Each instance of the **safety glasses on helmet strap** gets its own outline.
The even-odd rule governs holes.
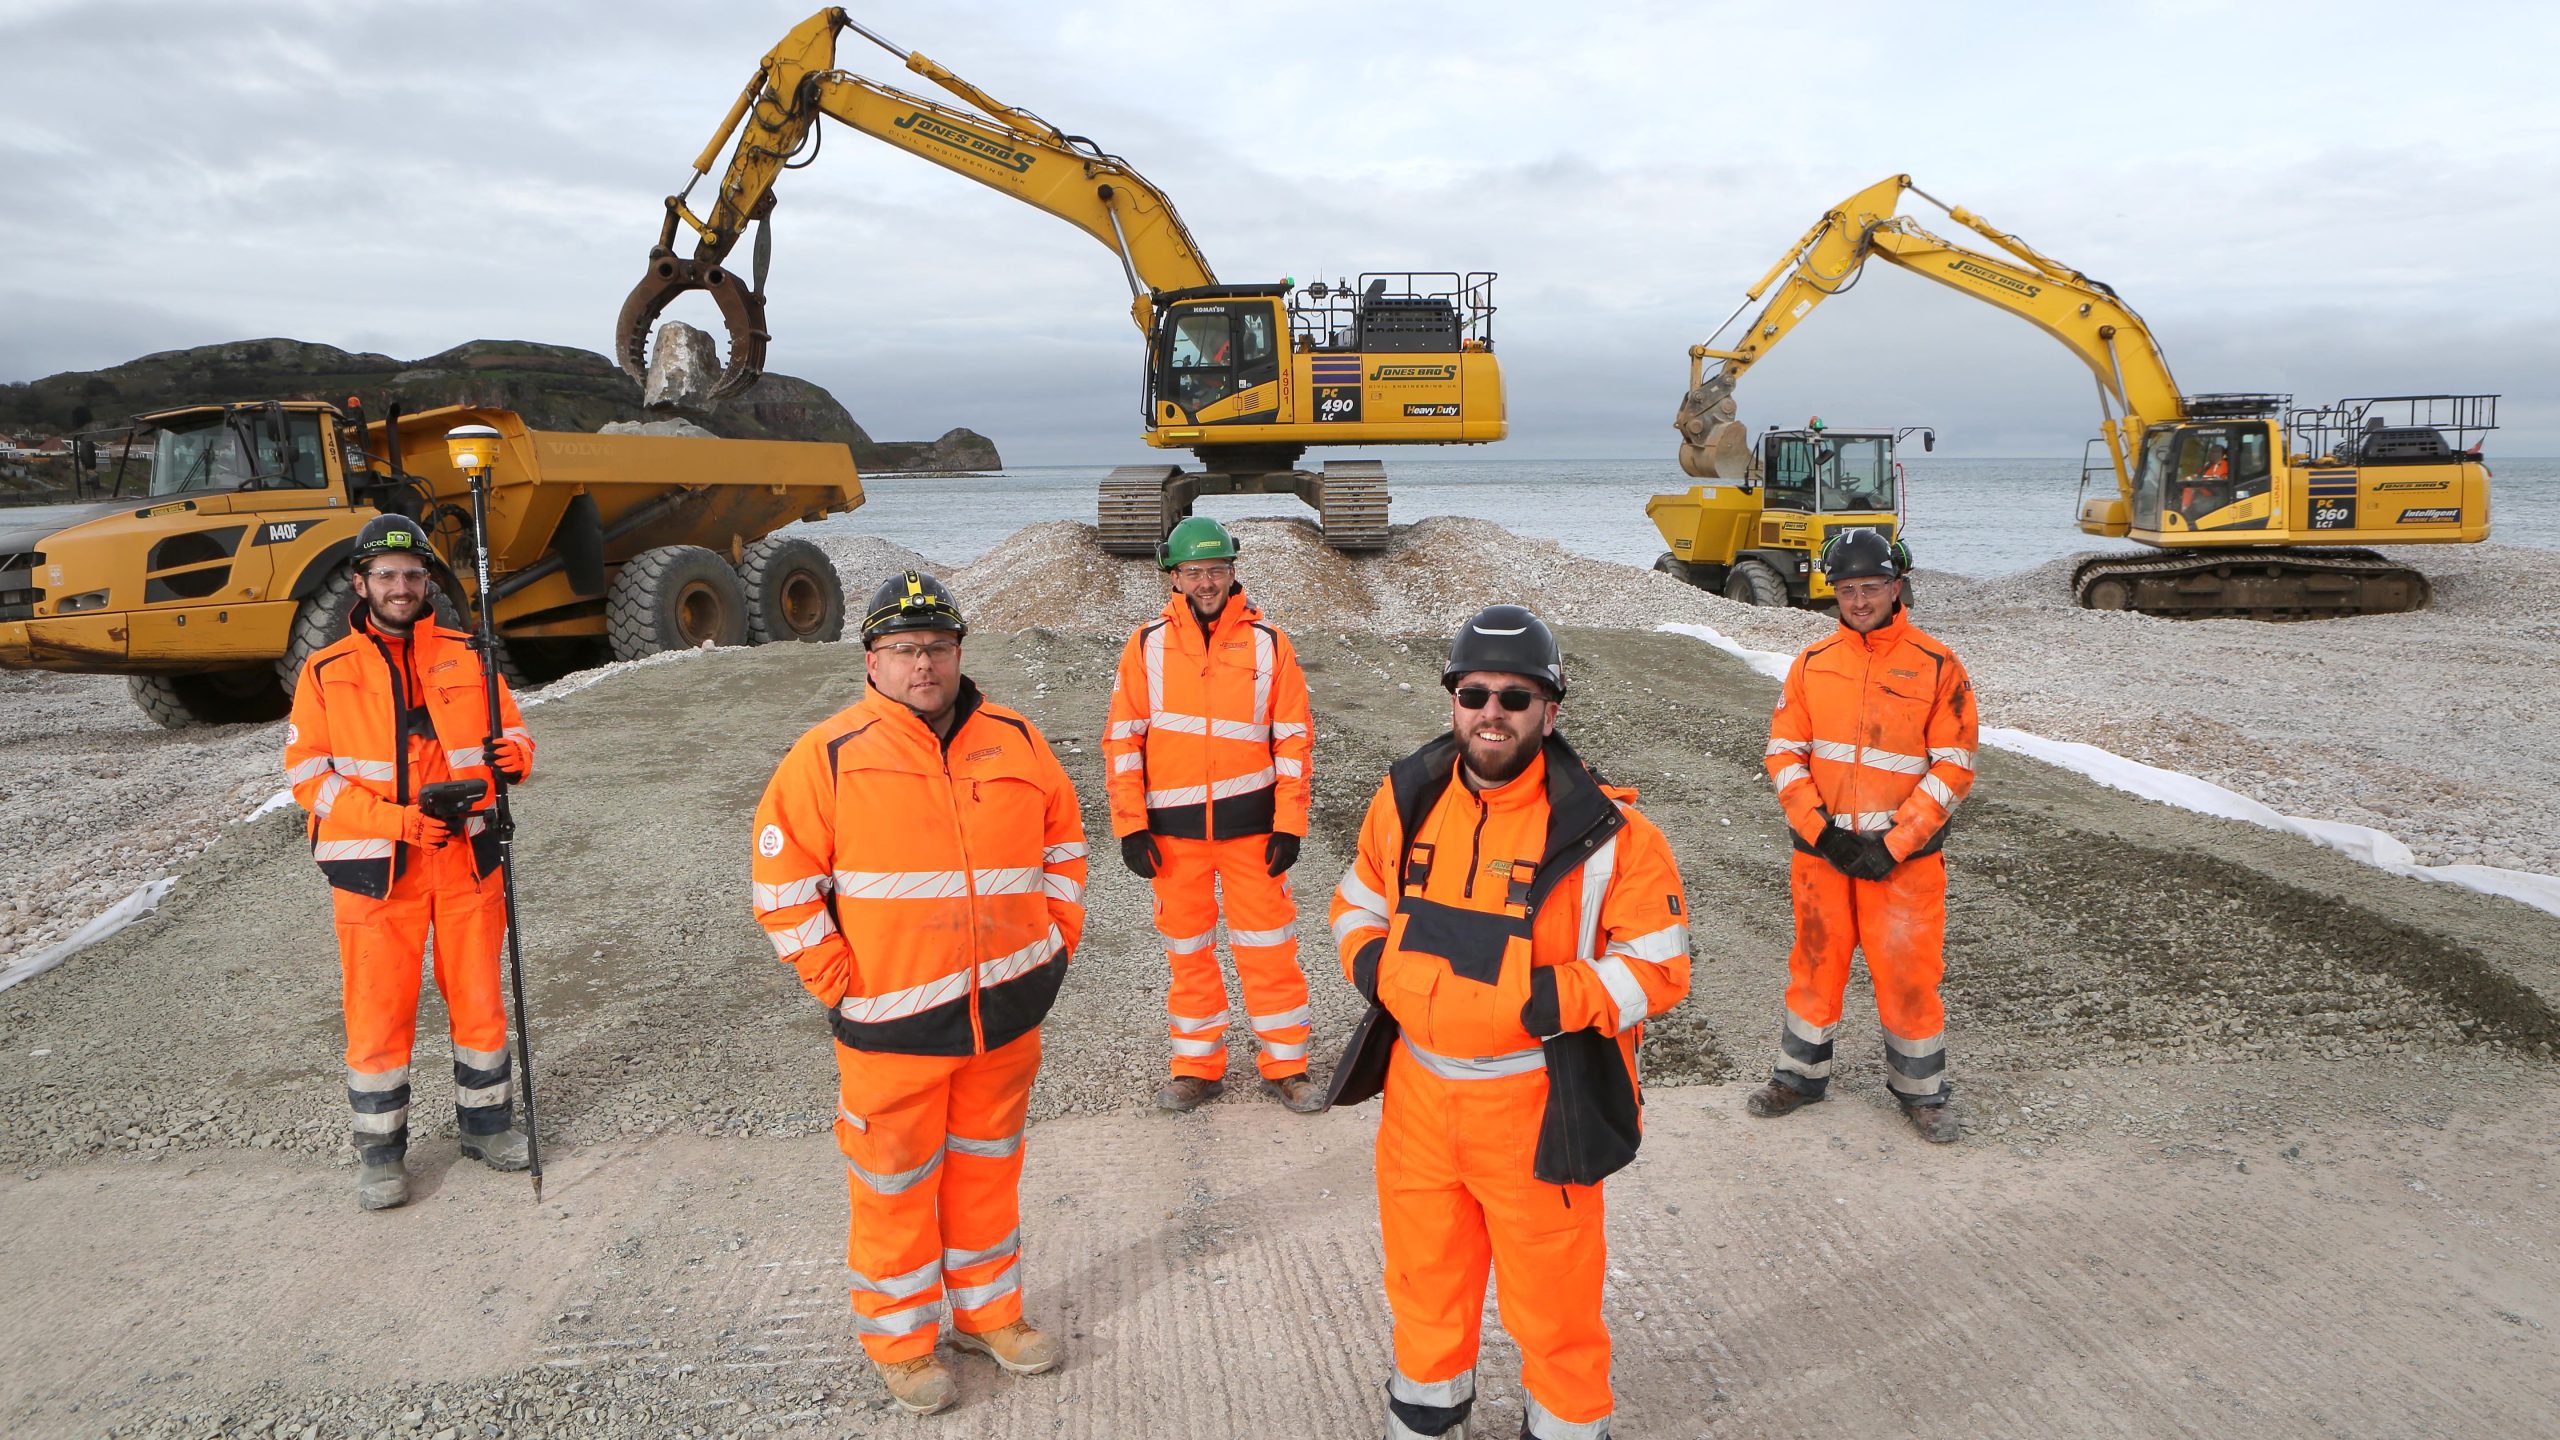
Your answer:
[[[1503,709],[1513,713],[1525,712],[1534,704],[1546,698],[1542,692],[1523,688],[1507,688],[1497,691],[1485,686],[1463,686],[1454,691],[1456,702],[1462,709],[1481,710],[1497,698]]]

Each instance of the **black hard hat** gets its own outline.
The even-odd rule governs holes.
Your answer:
[[[401,515],[384,514],[368,522],[360,532],[350,558],[350,566],[360,569],[367,560],[388,554],[411,554],[426,562],[432,570],[441,562],[429,545],[424,530],[413,520]]]
[[[965,637],[968,627],[945,585],[937,578],[911,569],[883,583],[872,596],[860,630],[867,649],[871,640],[893,633],[924,630],[941,630]]]
[[[1858,528],[1834,532],[1823,548],[1820,564],[1826,578],[1835,588],[1845,580],[1880,577],[1898,579],[1911,567],[1908,548],[1899,540],[1876,528]]]
[[[1455,691],[1460,677],[1472,672],[1487,671],[1516,674],[1542,681],[1555,699],[1565,696],[1560,647],[1548,627],[1525,607],[1504,604],[1488,607],[1466,621],[1452,641],[1443,676],[1444,688]]]

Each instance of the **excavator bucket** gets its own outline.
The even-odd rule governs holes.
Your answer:
[[[659,316],[677,297],[696,290],[709,292],[721,312],[729,340],[727,363],[711,391],[714,398],[730,396],[753,384],[762,374],[769,341],[762,294],[748,288],[741,277],[712,262],[682,259],[663,249],[653,249],[648,273],[632,290],[622,306],[616,332],[616,352],[621,368],[637,382],[646,384],[649,342]]]
[[[1674,422],[1682,437],[1678,455],[1684,473],[1702,479],[1749,480],[1753,461],[1748,428],[1738,420],[1730,385],[1713,377],[1690,390],[1684,397]]]

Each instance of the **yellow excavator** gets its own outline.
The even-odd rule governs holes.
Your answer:
[[[1493,351],[1491,273],[1367,273],[1355,284],[1221,284],[1169,198],[1121,159],[1021,108],[1003,104],[923,55],[892,44],[835,8],[805,20],[763,59],[667,209],[647,274],[624,302],[615,347],[625,371],[643,380],[654,321],[677,296],[705,291],[721,310],[731,345],[714,394],[733,394],[760,375],[769,341],[764,292],[777,178],[816,160],[824,117],[999,191],[1079,228],[1118,257],[1134,296],[1130,314],[1147,342],[1143,437],[1152,448],[1191,451],[1203,468],[1151,465],[1118,468],[1103,483],[1098,508],[1102,545],[1113,554],[1150,555],[1201,494],[1294,493],[1319,511],[1325,542],[1339,550],[1379,549],[1387,542],[1388,482],[1378,460],[1325,461],[1320,472],[1298,468],[1309,447],[1474,443],[1502,440],[1507,430],[1500,373]],[[849,28],[971,108],[919,98],[835,66],[836,39]],[[705,212],[696,215],[689,198],[734,136],[737,143]],[[754,224],[753,275],[743,279],[723,263]],[[676,254],[680,226],[696,236],[690,259]]]
[[[2480,542],[2489,536],[2488,479],[2480,444],[2496,423],[2496,395],[2435,394],[2361,397],[2299,408],[2282,393],[2182,395],[2149,328],[2112,288],[2050,258],[1963,208],[1946,206],[1899,174],[1862,190],[1826,213],[1752,289],[1707,343],[1692,348],[1690,386],[1677,414],[1682,468],[1693,477],[1730,482],[1749,478],[1751,445],[1735,414],[1733,391],[1738,380],[1826,299],[1852,287],[1868,259],[1880,259],[2024,318],[2067,346],[2095,376],[2103,432],[2084,451],[2077,524],[2088,534],[2134,539],[2155,551],[2103,553],[2076,566],[2071,584],[2080,605],[2180,618],[2230,617],[2280,620],[2416,610],[2428,603],[2429,583],[2415,569],[2356,546]],[[1958,246],[1897,213],[1905,191],[1929,202],[1997,247],[1998,255]],[[1732,348],[1713,348],[1714,339],[1775,284],[1779,287]]]

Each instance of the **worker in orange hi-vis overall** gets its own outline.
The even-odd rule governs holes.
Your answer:
[[[1603,1179],[1634,1156],[1640,1130],[1635,1061],[1643,1024],[1687,995],[1691,963],[1680,878],[1666,839],[1632,804],[1634,791],[1604,784],[1555,730],[1565,689],[1555,638],[1528,610],[1500,604],[1475,615],[1455,638],[1443,677],[1452,694],[1451,731],[1393,766],[1373,800],[1331,910],[1345,973],[1372,1005],[1332,1081],[1333,1104],[1384,1094],[1375,1158],[1393,1346],[1386,1433],[1392,1440],[1460,1434],[1471,1411],[1488,1269],[1497,1277],[1500,1320],[1520,1349],[1525,1435],[1540,1440],[1598,1440],[1611,1432],[1610,1337],[1601,1312],[1607,1265]]]
[[[452,825],[419,808],[424,787],[447,780],[491,780],[493,769],[518,784],[530,773],[534,744],[503,678],[487,677],[469,637],[436,624],[430,610],[437,560],[417,522],[388,514],[363,527],[351,558],[355,596],[349,634],[311,656],[297,681],[284,758],[292,794],[307,813],[314,858],[331,886],[342,965],[347,1084],[359,1161],[358,1200],[369,1211],[405,1204],[410,1075],[423,959],[432,938],[436,982],[450,1014],[460,1150],[502,1171],[529,1165],[529,1139],[513,1122],[511,1065],[499,977],[505,917],[497,838],[477,812]],[[485,683],[498,685],[502,731],[490,753]]]
[[[1041,1059],[1040,1029],[1083,927],[1086,845],[1074,789],[1041,733],[1019,713],[985,699],[960,668],[966,623],[940,580],[909,570],[879,588],[862,623],[868,693],[802,736],[774,772],[755,816],[754,907],[779,956],[829,1012],[840,1085],[835,1134],[847,1161],[854,1326],[896,1404],[917,1415],[948,1408],[958,1391],[935,1351],[946,1311],[954,1348],[987,1354],[1011,1374],[1040,1374],[1061,1362],[1060,1342],[1023,1319],[1019,1190],[1029,1092]]]
[[[1122,650],[1103,742],[1112,820],[1128,868],[1151,881],[1171,975],[1168,1003],[1172,1074],[1156,1093],[1159,1107],[1187,1112],[1222,1092],[1231,1011],[1215,948],[1222,905],[1263,1086],[1294,1112],[1322,1110],[1324,1097],[1306,1075],[1311,1011],[1297,952],[1296,909],[1287,873],[1298,857],[1308,818],[1312,728],[1307,686],[1288,636],[1264,619],[1235,578],[1236,541],[1217,521],[1195,516],[1179,523],[1158,553],[1173,591],[1161,615],[1136,630]]]
[[[1747,1098],[1750,1114],[1776,1118],[1826,1097],[1852,953],[1864,952],[1881,1019],[1889,1088],[1920,1135],[1937,1144],[1960,1138],[1946,1073],[1942,979],[1946,876],[1941,851],[1952,814],[1973,784],[1978,715],[1967,672],[1950,648],[1911,623],[1901,599],[1908,552],[1875,530],[1843,532],[1828,545],[1821,560],[1838,596],[1840,629],[1802,649],[1789,670],[1773,717],[1765,762],[1794,836],[1791,883],[1796,924],[1777,1063],[1770,1082]]]

